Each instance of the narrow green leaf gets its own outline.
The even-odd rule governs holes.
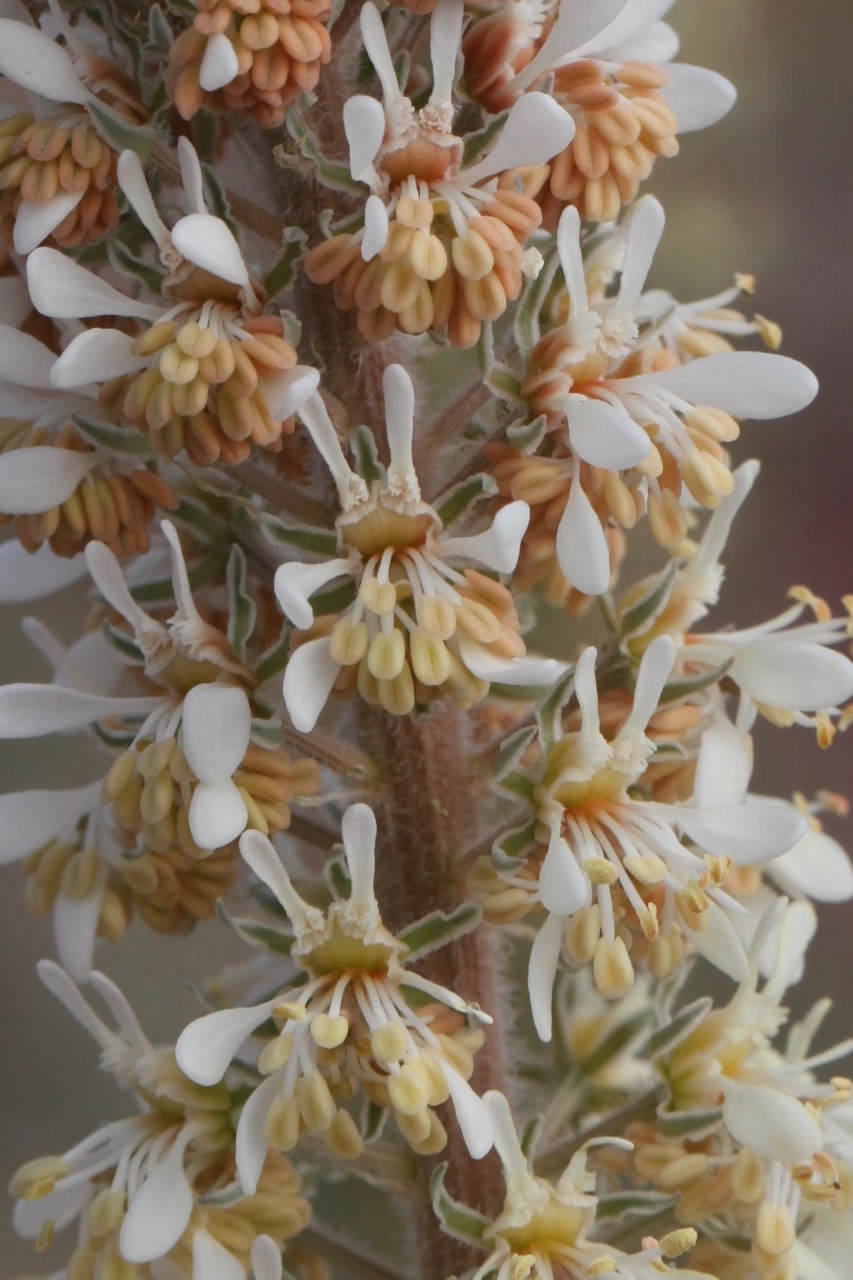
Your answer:
[[[88,440],[116,454],[147,458],[153,457],[153,450],[148,436],[132,428],[122,427],[106,418],[76,412],[71,415],[73,423]]]
[[[383,477],[383,470],[378,459],[378,453],[375,439],[370,429],[365,426],[359,426],[352,433],[350,437],[350,447],[357,471],[369,486]]]
[[[517,730],[508,736],[502,743],[495,758],[493,768],[493,775],[496,780],[500,780],[509,772],[517,767],[537,735],[537,727],[533,725]]]
[[[584,1074],[591,1077],[597,1074],[603,1067],[642,1035],[654,1018],[654,1011],[649,1007],[641,1010],[612,1030],[579,1065]]]
[[[245,660],[247,642],[254,628],[257,610],[255,602],[249,594],[247,579],[247,568],[245,556],[239,545],[235,544],[229,557],[226,572],[226,580],[229,600],[228,623],[228,639],[241,662]]]
[[[198,1203],[208,1207],[221,1208],[229,1208],[245,1197],[245,1193],[240,1183],[235,1181],[220,1189],[198,1196]]]
[[[672,560],[664,571],[654,579],[640,598],[632,603],[630,607],[621,614],[619,620],[619,633],[624,642],[646,631],[659,616],[668,603],[678,569],[676,562]]]
[[[496,362],[488,375],[484,377],[484,383],[498,398],[524,404],[524,399],[521,392],[521,379],[505,365]]]
[[[335,532],[289,525],[278,517],[265,512],[258,516],[258,523],[265,537],[274,546],[293,548],[323,556],[334,556],[337,552],[337,540]]]
[[[493,478],[485,473],[479,473],[454,486],[447,491],[436,504],[436,512],[444,528],[446,528],[468,511],[475,503],[485,497],[491,497],[497,495],[497,485]]]
[[[276,927],[246,918],[234,917],[227,909],[220,898],[216,904],[217,915],[240,939],[254,947],[262,947],[278,954],[289,956],[295,940],[292,931]]]
[[[667,683],[662,691],[659,701],[661,705],[689,696],[720,682],[725,676],[731,665],[731,660],[727,660],[718,666],[694,676],[684,676]]]
[[[119,152],[126,149],[134,151],[142,161],[148,160],[155,143],[155,134],[150,127],[131,124],[97,98],[90,96],[87,103],[88,113],[101,137],[110,147]]]
[[[492,142],[496,140],[506,121],[507,113],[503,113],[489,122],[483,129],[466,135],[461,166],[463,169],[472,165],[491,148]]]
[[[535,843],[535,822],[531,821],[523,826],[512,829],[496,840],[492,847],[492,861],[497,871],[513,871],[523,864],[526,855]]]
[[[596,1221],[603,1220],[614,1221],[630,1214],[649,1216],[663,1211],[675,1204],[677,1197],[654,1191],[629,1191],[625,1190],[599,1196],[596,1211]]]
[[[300,228],[288,228],[285,233],[286,247],[276,262],[264,278],[264,287],[269,300],[273,300],[293,283],[297,265],[303,255],[307,240],[307,234]]]
[[[482,1245],[484,1234],[490,1222],[485,1216],[453,1199],[443,1185],[448,1166],[445,1162],[436,1167],[430,1179],[430,1190],[433,1209],[444,1231],[452,1237],[469,1244]]]
[[[149,44],[151,48],[167,55],[171,48],[174,38],[171,28],[162,11],[159,4],[154,4],[149,11]]]
[[[255,668],[256,679],[259,685],[284,671],[288,657],[290,644],[290,634],[285,628],[280,638],[262,654]]]
[[[678,1138],[688,1136],[698,1138],[706,1136],[718,1127],[722,1121],[722,1108],[681,1112],[658,1112],[657,1125],[661,1134],[666,1137]]]
[[[478,904],[466,901],[450,913],[435,911],[407,927],[396,936],[409,948],[407,961],[413,961],[470,932],[477,927],[482,917],[482,911]]]
[[[655,1030],[649,1038],[646,1048],[650,1062],[669,1052],[691,1032],[709,1013],[713,1004],[712,998],[708,996],[700,998],[685,1007],[666,1025]]]
[[[134,255],[128,247],[120,241],[113,238],[108,243],[107,247],[109,256],[115,266],[138,279],[153,293],[157,296],[161,295],[164,273],[152,264]]]
[[[574,673],[572,669],[559,679],[549,694],[537,709],[537,719],[544,755],[549,755],[561,734],[561,713],[568,700],[572,690]]]
[[[366,1144],[376,1141],[381,1135],[388,1115],[387,1109],[380,1106],[376,1103],[371,1101],[366,1101],[361,1113],[360,1132]]]
[[[507,773],[499,780],[495,780],[493,784],[494,790],[510,798],[518,798],[527,802],[532,803],[537,784],[536,779],[526,772],[514,770]]]
[[[509,444],[523,454],[527,455],[533,453],[541,444],[545,434],[547,420],[544,413],[526,423],[522,418],[507,428],[506,435]]]

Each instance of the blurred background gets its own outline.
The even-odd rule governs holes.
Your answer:
[[[759,283],[754,308],[782,325],[785,351],[813,368],[822,384],[818,401],[793,421],[747,424],[735,456],[761,458],[762,474],[739,521],[727,560],[727,578],[717,619],[748,626],[784,609],[789,586],[804,582],[838,609],[841,595],[853,589],[853,444],[850,440],[851,300],[853,296],[853,157],[849,124],[853,101],[849,64],[853,41],[853,6],[849,0],[678,0],[669,17],[683,39],[682,60],[714,68],[735,81],[740,97],[731,115],[709,131],[684,137],[679,158],[659,163],[646,189],[661,197],[669,221],[651,281],[686,301],[726,288],[735,271],[754,273]],[[49,925],[25,916],[21,873],[13,866],[0,872],[0,977],[4,1034],[0,1078],[0,1185],[27,1158],[63,1151],[101,1121],[126,1113],[126,1102],[97,1070],[95,1046],[39,984],[33,970],[38,957],[53,954]],[[201,978],[226,961],[246,954],[217,923],[176,941],[133,929],[119,949],[100,952],[100,962],[124,989],[153,1039],[172,1040],[196,1010],[180,974]],[[819,789],[853,793],[853,731],[822,752],[806,730],[778,731],[759,725],[754,790],[779,795]],[[850,1031],[853,903],[822,909],[821,929],[810,953],[807,979],[793,995],[798,1011],[824,993],[835,998],[832,1031]],[[73,785],[92,777],[79,736],[56,743],[0,744],[0,790]],[[2,680],[42,680],[48,673],[22,642],[14,610],[3,611]],[[62,1264],[60,1251],[39,1263],[28,1244],[14,1240],[6,1214],[0,1212],[0,1273],[50,1271]],[[64,639],[74,638],[83,603],[79,587],[51,598],[42,614]],[[853,821],[827,827],[853,849]]]

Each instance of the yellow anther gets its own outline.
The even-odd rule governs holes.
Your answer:
[[[597,989],[607,999],[615,999],[624,994],[632,987],[634,980],[634,970],[623,938],[617,936],[612,941],[601,937],[595,947],[593,959],[593,975]]]
[[[493,270],[495,261],[493,251],[483,237],[477,231],[469,230],[466,235],[454,238],[451,244],[451,253],[454,266],[460,275],[466,280],[477,281],[488,275]]]
[[[299,1080],[296,1091],[300,1113],[307,1129],[314,1132],[324,1132],[330,1125],[337,1110],[326,1081],[316,1070],[314,1073]]]
[[[697,1231],[691,1227],[685,1227],[668,1232],[660,1239],[659,1244],[662,1255],[669,1259],[677,1258],[695,1246],[697,1239]]]
[[[450,673],[450,655],[443,641],[418,630],[410,635],[410,647],[412,666],[416,677],[422,684],[432,687],[440,686],[446,681]]]
[[[795,1243],[796,1233],[789,1209],[785,1204],[776,1205],[764,1199],[759,1207],[755,1229],[755,1242],[765,1252],[775,1257],[783,1256],[788,1253]]]
[[[335,626],[330,637],[330,652],[334,660],[342,666],[354,665],[362,660],[367,650],[369,635],[367,624],[363,621],[353,624],[349,618],[343,616]]]
[[[432,1091],[432,1083],[428,1070],[416,1059],[410,1059],[402,1065],[399,1071],[389,1077],[387,1084],[390,1100],[395,1110],[403,1115],[413,1116],[422,1111],[428,1106]]]
[[[310,1033],[315,1042],[322,1048],[331,1050],[340,1046],[345,1040],[349,1032],[349,1023],[346,1017],[342,1015],[332,1017],[325,1013],[319,1013],[312,1018],[310,1025]]]
[[[396,628],[387,633],[382,632],[373,637],[367,652],[367,665],[371,674],[380,682],[394,680],[402,671],[405,660],[405,643],[403,633]]]
[[[593,884],[598,885],[612,885],[618,877],[617,872],[613,865],[606,858],[586,858],[582,864],[582,869]]]
[[[400,1023],[392,1022],[380,1028],[375,1029],[371,1035],[371,1046],[374,1056],[382,1062],[391,1063],[401,1061],[409,1047],[409,1036],[405,1029]]]
[[[258,1068],[263,1075],[271,1074],[284,1066],[289,1059],[293,1048],[294,1040],[293,1034],[288,1032],[281,1035],[267,1044],[261,1053],[258,1060]]]

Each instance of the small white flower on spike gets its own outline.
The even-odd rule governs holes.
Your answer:
[[[570,116],[545,93],[524,94],[514,105],[487,155],[469,166],[462,164],[465,137],[453,133],[453,86],[463,20],[463,0],[438,0],[431,17],[432,94],[419,111],[401,91],[378,8],[368,0],[360,14],[363,41],[382,88],[382,105],[372,97],[357,95],[348,99],[343,114],[353,178],[369,187],[363,226],[351,234],[340,234],[312,248],[306,259],[306,272],[318,283],[336,282],[336,292],[357,308],[359,328],[367,337],[386,337],[396,327],[412,334],[445,329],[454,345],[469,347],[476,343],[483,322],[496,320],[520,291],[525,273],[533,266],[524,256],[524,246],[542,218],[534,198],[547,174],[547,161],[570,142],[574,129]],[[524,168],[525,179],[513,182],[513,173]]]
[[[434,1108],[450,1098],[468,1148],[477,1159],[491,1147],[491,1126],[481,1101],[466,1082],[484,1035],[477,1024],[492,1020],[448,990],[404,967],[406,947],[383,926],[373,887],[376,822],[370,809],[361,803],[346,810],[342,824],[343,846],[351,889],[349,898],[334,902],[325,912],[303,902],[270,842],[256,832],[247,832],[241,840],[242,856],[288,914],[296,936],[291,955],[309,975],[307,982],[284,989],[259,1006],[228,1009],[203,1016],[184,1029],[175,1050],[181,1068],[197,1082],[216,1084],[251,1033],[272,1017],[278,1036],[266,1044],[257,1063],[264,1079],[247,1100],[237,1130],[237,1167],[245,1192],[253,1193],[270,1147],[289,1152],[304,1133],[316,1133],[339,1156],[356,1157],[365,1143],[353,1119],[335,1100],[359,1086],[373,1102],[392,1111],[405,1138],[417,1152],[436,1152],[444,1146],[447,1136]],[[427,1003],[410,1003],[407,987],[427,998]]]
[[[326,634],[295,646],[285,672],[284,699],[295,726],[306,733],[312,729],[332,688],[349,692],[355,685],[363,698],[401,716],[445,691],[462,707],[484,698],[491,682],[524,685],[551,684],[561,669],[554,661],[526,658],[510,593],[500,583],[474,568],[456,569],[456,561],[466,561],[500,574],[513,571],[529,515],[525,503],[514,502],[500,510],[487,530],[471,536],[448,536],[435,509],[423,500],[412,457],[415,404],[411,378],[401,366],[391,364],[384,374],[386,420],[390,459],[386,473],[369,488],[346,462],[333,424],[319,395],[311,398],[299,411],[335,481],[342,509],[336,525],[340,555],[320,565],[284,564],[276,571],[275,588],[280,608],[298,630],[307,630],[315,624],[309,597],[336,578],[351,577],[357,589],[356,599]]]
[[[104,975],[93,971],[88,978],[115,1021],[115,1031],[93,1011],[73,981],[58,965],[42,960],[38,971],[44,983],[100,1045],[102,1066],[136,1097],[141,1114],[105,1125],[59,1157],[42,1157],[23,1166],[13,1178],[11,1190],[16,1199],[15,1228],[20,1235],[44,1242],[52,1228],[79,1218],[79,1237],[69,1262],[69,1275],[83,1267],[138,1267],[193,1254],[193,1280],[214,1274],[247,1280],[250,1243],[260,1225],[267,1234],[251,1253],[257,1280],[276,1280],[269,1249],[280,1251],[283,1241],[296,1233],[311,1215],[307,1203],[299,1197],[300,1183],[288,1162],[275,1156],[263,1174],[264,1202],[241,1201],[239,1220],[254,1229],[245,1246],[238,1240],[223,1208],[197,1212],[198,1199],[230,1184],[234,1135],[229,1116],[232,1101],[224,1086],[202,1088],[183,1076],[171,1050],[151,1046],[121,991]],[[208,1268],[196,1269],[201,1258]]]

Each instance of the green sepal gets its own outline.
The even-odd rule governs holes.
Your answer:
[[[444,1181],[448,1167],[447,1161],[435,1167],[430,1179],[430,1192],[433,1209],[445,1233],[458,1240],[483,1247],[483,1237],[490,1224],[488,1219],[477,1211],[460,1203],[451,1197],[445,1188]]]
[[[496,361],[486,377],[484,377],[484,383],[497,398],[523,404],[524,398],[521,392],[521,379],[507,365]]]
[[[286,114],[285,123],[287,130],[297,147],[302,157],[310,163],[316,175],[324,185],[339,191],[358,194],[362,199],[366,199],[364,185],[353,179],[347,166],[328,160],[322,153],[316,138],[310,131],[306,122],[305,95],[301,93]]]
[[[669,682],[664,686],[659,701],[661,705],[690,696],[720,682],[728,672],[733,659],[729,659],[709,671],[692,676],[683,676]]]
[[[520,419],[508,427],[506,433],[508,443],[525,456],[535,453],[543,441],[546,432],[547,420],[544,413],[528,422]]]
[[[99,741],[109,748],[122,751],[132,747],[136,737],[136,730],[123,728],[117,730],[105,728],[103,722],[93,721],[91,725],[92,730]]]
[[[558,261],[558,255],[554,252],[546,257],[545,263],[536,278],[532,280],[524,290],[515,312],[513,327],[516,342],[526,362],[530,357],[541,336],[539,317],[547,295],[552,285]]]
[[[259,528],[272,546],[294,548],[326,557],[334,557],[337,553],[337,540],[335,532],[290,525],[278,517],[262,511],[257,517]]]
[[[222,1188],[198,1196],[198,1203],[207,1207],[225,1209],[229,1208],[245,1197],[245,1193],[239,1181],[234,1181]]]
[[[144,656],[134,637],[105,621],[102,628],[103,633],[113,648],[126,660],[136,666],[144,666]]]
[[[353,579],[349,578],[339,585],[317,593],[311,598],[311,604],[315,617],[320,617],[340,613],[347,609],[354,602],[356,591],[356,585]]]
[[[365,1100],[365,1104],[362,1108],[360,1119],[360,1133],[366,1144],[376,1141],[381,1135],[388,1116],[387,1110],[373,1101]]]
[[[494,841],[491,852],[492,863],[498,872],[513,872],[523,865],[527,854],[536,842],[534,820],[512,829]]]
[[[544,1114],[539,1114],[530,1119],[524,1126],[519,1136],[521,1150],[527,1159],[532,1162],[532,1156],[539,1141],[544,1125]]]
[[[268,299],[272,300],[291,285],[295,278],[297,265],[303,255],[307,241],[307,235],[301,227],[287,227],[283,235],[286,246],[276,262],[264,278],[263,283]]]
[[[140,604],[174,603],[174,590],[171,577],[130,586],[132,597]],[[218,551],[208,553],[193,561],[192,566],[187,568],[191,588],[194,591],[218,575],[222,568],[222,556]]]
[[[114,238],[109,240],[107,247],[108,255],[114,266],[139,280],[156,296],[161,296],[164,273],[149,262],[136,256],[128,247],[119,240]]]
[[[624,642],[646,632],[664,610],[669,600],[679,566],[672,560],[664,571],[652,580],[644,594],[619,616],[619,638]]]
[[[397,935],[398,940],[408,947],[407,962],[417,960],[456,939],[474,930],[482,919],[482,911],[479,905],[471,901],[463,903],[451,912],[434,911],[408,926]]]
[[[146,458],[153,458],[153,450],[148,436],[131,428],[121,427],[104,415],[103,417],[85,414],[78,411],[71,414],[72,421],[88,441],[115,454]]]
[[[290,645],[290,636],[288,630],[284,628],[281,637],[261,655],[255,667],[255,676],[259,685],[284,671],[288,657]]]
[[[681,1009],[667,1025],[657,1028],[649,1038],[646,1048],[649,1060],[653,1061],[660,1058],[677,1046],[708,1014],[713,1006],[713,1000],[709,995],[698,999]]]
[[[220,898],[216,903],[217,916],[242,940],[252,947],[262,947],[277,954],[289,956],[295,940],[292,930],[283,929],[251,919],[232,916]]]
[[[378,458],[378,452],[374,436],[368,427],[362,425],[355,428],[350,437],[350,449],[355,462],[355,469],[369,487],[375,482],[383,478],[384,472]]]
[[[148,48],[167,56],[175,39],[170,26],[158,4],[153,4],[149,11],[148,31],[149,29]]]
[[[509,799],[520,799],[532,805],[536,788],[538,784],[536,779],[528,773],[520,770],[509,771],[500,781],[493,781],[493,790]]]
[[[88,114],[101,138],[115,151],[132,150],[143,162],[148,159],[155,144],[155,134],[150,127],[131,124],[94,96],[90,96],[86,104]]]
[[[491,144],[501,132],[507,119],[508,113],[506,112],[492,120],[483,128],[475,132],[466,134],[461,165],[461,170],[470,167],[482,156],[491,149]]]
[[[351,891],[351,881],[348,873],[344,848],[342,844],[335,844],[332,848],[323,870],[323,877],[333,897],[338,901],[345,901],[349,898]]]
[[[496,781],[500,781],[509,773],[515,770],[520,763],[528,749],[537,736],[537,727],[533,725],[524,727],[515,731],[503,740],[494,760],[493,771],[493,776]]]
[[[245,662],[247,642],[253,631],[256,619],[257,605],[249,593],[247,579],[247,568],[245,556],[238,544],[233,545],[226,569],[226,579],[229,603],[227,637],[240,661]]]
[[[657,1120],[658,1129],[662,1136],[672,1138],[688,1137],[698,1139],[705,1137],[718,1128],[722,1121],[722,1108],[710,1108],[709,1109],[675,1112],[658,1111]]]
[[[641,1191],[625,1190],[599,1196],[596,1211],[596,1221],[601,1220],[616,1221],[629,1215],[650,1216],[663,1212],[676,1203],[676,1197],[657,1191]]]
[[[205,203],[211,213],[226,223],[239,242],[239,225],[231,213],[226,192],[221,182],[215,167],[209,163],[202,163],[202,169]]]
[[[654,1010],[647,1006],[614,1028],[592,1051],[578,1066],[584,1075],[594,1076],[615,1057],[643,1035],[654,1018]]]
[[[550,754],[558,740],[562,735],[562,710],[568,701],[573,689],[574,668],[559,679],[548,695],[539,706],[536,713],[539,732],[543,748],[543,752],[546,757]]]
[[[436,505],[435,509],[443,528],[446,528],[457,520],[481,499],[495,496],[498,492],[497,485],[493,478],[485,473],[479,473],[448,489]]]

